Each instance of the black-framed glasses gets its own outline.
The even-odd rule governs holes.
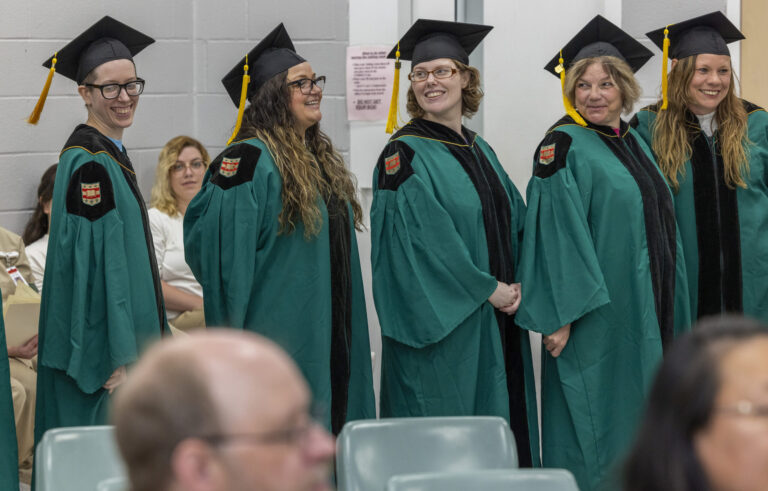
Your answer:
[[[306,95],[310,94],[315,86],[319,88],[322,92],[325,84],[326,78],[325,76],[320,76],[314,79],[304,78],[290,82],[285,85],[290,86],[294,86],[298,87],[302,94]]]
[[[129,96],[138,96],[143,92],[145,84],[145,80],[141,79],[136,79],[136,80],[122,84],[115,83],[102,85],[94,84],[83,84],[87,87],[98,88],[105,99],[117,99],[119,96],[123,88]]]
[[[451,67],[439,67],[433,70],[427,70],[417,69],[408,74],[408,79],[413,82],[422,82],[427,80],[431,73],[435,79],[446,79],[452,77],[454,74],[459,72],[459,69]]]
[[[281,429],[257,434],[245,433],[219,434],[198,436],[198,438],[214,445],[219,445],[236,442],[241,442],[266,445],[301,445],[305,443],[311,431],[322,425],[325,418],[326,411],[323,405],[319,403],[313,403],[308,412],[307,416],[304,421],[290,428]]]

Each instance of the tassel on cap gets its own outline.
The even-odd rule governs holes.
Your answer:
[[[661,110],[666,110],[668,106],[668,57],[670,42],[668,37],[669,31],[669,25],[667,25],[664,30],[663,51],[662,90],[662,101]]]
[[[233,133],[227,142],[227,145],[231,144],[238,134],[240,130],[245,107],[247,99],[247,94],[250,81],[250,77],[248,73],[249,68],[248,63],[248,55],[246,55],[246,61],[243,69],[244,71],[242,81],[241,93],[236,124]]]
[[[567,114],[578,124],[582,126],[587,126],[587,124],[579,113],[575,109],[565,93],[565,74],[564,61],[562,55],[562,50],[560,50],[559,65],[555,67],[555,71],[560,74],[561,88],[564,108]]]
[[[32,112],[28,118],[27,122],[34,125],[38,123],[41,113],[45,104],[55,71],[55,66],[57,62],[57,51],[54,55],[48,75],[40,96],[36,105]]]
[[[392,96],[385,129],[386,133],[391,134],[396,129],[398,129],[397,123],[398,113],[398,107],[399,85],[401,63],[400,60],[400,47],[398,42],[395,61],[395,70]]]

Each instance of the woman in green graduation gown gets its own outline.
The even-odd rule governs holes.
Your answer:
[[[222,81],[235,104],[239,104],[244,118],[238,122],[230,145],[211,163],[199,194],[191,201],[184,219],[185,254],[188,264],[203,288],[206,325],[236,327],[255,331],[277,342],[292,355],[308,381],[316,401],[324,404],[329,413],[325,424],[337,434],[347,420],[375,418],[371,360],[363,287],[355,231],[362,225],[362,212],[358,201],[354,179],[328,137],[319,129],[321,99],[325,77],[318,77],[307,62],[297,54],[282,23],[260,42]]]
[[[688,277],[691,311],[694,317],[731,312],[743,313],[768,323],[768,112],[736,96],[736,85],[727,43],[744,38],[737,28],[719,11],[669,26],[667,43],[672,66],[668,76],[668,86],[661,101],[638,112],[632,124],[653,150],[659,165],[673,189],[675,210],[684,248]],[[646,34],[661,47],[664,43],[664,28]],[[666,65],[662,76],[667,79]]]
[[[40,316],[35,438],[38,443],[46,430],[56,427],[107,424],[109,395],[126,377],[126,366],[136,361],[143,348],[160,335],[166,323],[162,297],[145,204],[139,190],[132,164],[121,141],[124,129],[131,125],[144,83],[137,75],[133,56],[155,40],[109,17],[104,17],[58,52],[45,66],[54,65],[57,72],[75,81],[88,112],[87,122],[76,127],[61,152],[54,188],[51,225]]]
[[[381,413],[382,417],[488,415],[500,416],[509,421],[517,442],[520,465],[538,465],[538,438],[535,394],[528,334],[517,327],[512,316],[522,301],[516,268],[525,209],[522,198],[499,163],[492,148],[478,135],[462,125],[462,117],[476,113],[482,96],[478,69],[468,66],[468,56],[492,27],[421,19],[412,26],[389,56],[412,60],[407,108],[413,119],[393,136],[380,155],[373,180],[374,196],[371,212],[373,291],[382,331]]]
[[[650,51],[599,15],[586,25],[545,68],[562,79],[567,114],[550,128],[534,154],[534,172],[528,188],[528,207],[520,268],[524,300],[516,318],[520,326],[543,334],[542,367],[542,453],[544,466],[566,468],[575,475],[582,491],[598,489],[617,476],[611,469],[629,445],[663,348],[689,323],[681,248],[677,237],[671,193],[646,144],[620,117],[623,111],[630,111],[640,92],[633,73],[651,57]]]

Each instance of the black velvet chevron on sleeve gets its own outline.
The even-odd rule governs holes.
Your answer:
[[[72,175],[68,185],[66,199],[67,213],[83,217],[91,221],[97,220],[116,207],[112,183],[108,173],[102,164],[95,161],[91,161],[79,167]]]
[[[225,190],[251,181],[252,179],[261,154],[261,149],[252,145],[245,143],[241,143],[227,148],[211,163],[210,168],[211,175],[210,182]]]
[[[565,168],[567,156],[572,140],[569,134],[559,131],[552,131],[546,135],[544,139],[536,149],[534,156],[535,167],[533,173],[534,176],[542,179],[551,177],[560,169]]]
[[[385,147],[380,156],[377,163],[378,175],[378,189],[391,190],[396,191],[414,172],[411,164],[415,152],[406,144],[400,141],[392,141]]]

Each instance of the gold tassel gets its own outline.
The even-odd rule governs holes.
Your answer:
[[[668,29],[669,25],[664,29],[663,52],[663,60],[662,83],[662,103],[661,110],[666,110],[668,106],[668,56],[670,41],[668,37],[669,31]]]
[[[397,125],[398,111],[399,81],[401,64],[400,59],[399,41],[396,52],[395,70],[392,96],[385,130],[389,135],[396,129],[400,129]]]
[[[565,93],[565,74],[564,61],[562,55],[562,50],[560,50],[559,65],[555,67],[555,71],[560,74],[561,88],[564,108],[567,114],[578,124],[582,126],[587,126],[587,124],[578,112],[576,111]]]
[[[231,144],[238,134],[241,127],[244,111],[247,99],[247,93],[250,80],[248,73],[249,68],[248,63],[248,55],[246,55],[246,59],[244,67],[244,73],[242,81],[241,94],[238,110],[238,114],[236,124],[233,133],[227,142],[227,145]]]
[[[36,125],[38,122],[46,100],[52,81],[53,76],[55,72],[55,66],[57,62],[57,51],[54,55],[47,79],[42,90],[41,94],[35,107],[28,118],[27,122],[30,124]]]

